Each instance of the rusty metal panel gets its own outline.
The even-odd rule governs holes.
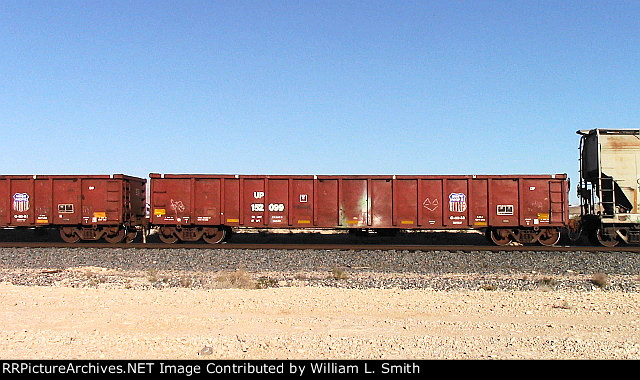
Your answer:
[[[2,178],[0,181],[0,224],[5,226],[10,224],[11,212],[10,213],[12,203],[10,200],[10,180],[6,178]]]
[[[12,206],[11,224],[16,226],[23,225],[32,225],[34,220],[33,210],[33,206],[36,200],[33,196],[34,188],[34,180],[26,179],[24,180],[15,180],[11,182]]]
[[[265,180],[258,178],[241,178],[241,215],[242,217],[240,223],[245,226],[258,227],[264,226],[265,222]]]
[[[191,218],[191,178],[152,178],[151,183],[152,201],[151,205],[152,223],[162,225],[174,225],[183,224],[186,217],[186,224]]]
[[[289,205],[287,213],[289,225],[297,227],[310,227],[317,224],[317,220],[315,220],[314,206],[316,198],[315,196],[316,180],[312,179],[291,179],[290,181],[292,185],[290,189]]]
[[[339,189],[340,215],[341,225],[348,227],[360,227],[364,228],[368,226],[368,214],[369,204],[367,184],[367,179],[353,179],[346,177],[339,180]]]
[[[469,225],[475,228],[483,228],[488,226],[489,216],[488,179],[484,178],[481,179],[475,178],[470,180],[469,209]]]
[[[65,225],[77,225],[82,223],[83,205],[81,201],[81,191],[80,184],[77,178],[53,178],[53,204],[55,208],[55,216],[56,224]],[[97,201],[93,199],[89,199],[87,205],[96,206]],[[106,218],[106,211],[103,206],[101,212],[104,212]]]
[[[223,216],[222,214],[223,224],[230,226],[236,226],[240,225],[241,218],[240,215],[240,180],[236,178],[224,178],[223,183]]]
[[[47,226],[55,223],[54,212],[52,198],[52,180],[40,180],[34,182],[34,196],[37,202],[34,206],[35,208],[35,223],[39,226]]]
[[[56,189],[56,203],[60,219],[65,221],[65,224],[78,224],[80,219],[86,224],[96,224],[109,221],[117,221],[121,218],[122,194],[122,186],[119,180],[94,179],[88,178],[83,180],[78,181],[59,179],[61,180],[54,180],[54,189]],[[69,204],[69,213],[64,213],[66,208],[65,204]],[[73,198],[81,200],[78,202]],[[76,205],[80,203],[80,208]]]
[[[490,180],[489,187],[489,210],[490,214],[489,219],[490,225],[495,226],[519,226],[519,184],[517,178],[495,178]]]
[[[35,201],[34,192],[34,183],[32,178],[16,178],[9,180],[9,191],[10,201],[9,211],[10,209],[9,225],[14,226],[29,226],[34,224],[34,215],[33,206]]]
[[[520,211],[520,225],[528,227],[543,227],[553,225],[562,224],[565,219],[565,215],[568,211],[566,208],[566,189],[564,181],[559,179],[549,179],[521,178],[520,195],[521,200]]]
[[[547,224],[551,221],[552,214],[551,205],[551,190],[549,181],[538,179],[523,179],[521,187],[522,195],[522,200],[520,218],[520,224],[529,227],[538,227]]]
[[[455,179],[445,178],[443,184],[444,194],[446,197],[445,201],[447,206],[444,211],[443,225],[456,228],[467,228],[469,224],[468,213],[469,215],[468,198],[468,179]]]
[[[101,225],[119,225],[125,223],[131,225],[139,225],[145,217],[146,209],[146,179],[122,175],[103,176],[79,176],[71,178],[54,177],[52,181],[54,208],[59,220],[63,220],[65,224],[81,224],[90,226]]]
[[[58,189],[55,193],[59,216],[67,224],[78,224],[78,217],[83,224],[108,224],[117,223],[121,221],[123,217],[123,190],[122,181],[118,179],[90,178],[75,180],[66,180],[62,179],[58,180],[54,180],[54,189]],[[74,199],[80,200],[80,202],[76,201]],[[67,209],[67,213],[63,212]]]
[[[221,176],[193,175],[169,175],[161,176],[157,174],[151,174],[151,222],[159,225],[218,225],[223,224],[225,200],[236,202],[229,207],[231,212],[230,223],[238,219],[238,213],[237,201],[239,198],[237,188],[231,188],[231,194],[222,194],[230,192],[223,186],[232,186],[238,182]]]
[[[443,189],[444,178],[434,178],[432,179],[426,179],[418,180],[420,187],[420,195],[417,207],[419,207],[421,211],[421,218],[422,226],[426,228],[442,228],[444,225],[444,221],[443,217],[444,213],[444,208],[446,205],[443,194],[444,188]]]
[[[332,226],[339,227],[341,226],[340,211],[338,201],[338,179],[329,179],[319,178],[317,181],[317,200],[315,206],[315,215],[317,215],[316,224],[318,226]]]
[[[391,179],[369,179],[371,204],[370,209],[369,226],[375,228],[388,228],[393,227],[393,183]]]
[[[220,200],[221,194],[221,178],[195,178],[193,184],[193,202],[194,208],[193,223],[201,225],[217,225],[221,224],[220,218],[221,214]]]
[[[289,225],[289,209],[294,200],[289,201],[290,191],[289,193],[290,180],[286,178],[271,178],[267,180],[267,186],[265,194],[265,208],[266,220],[265,222],[268,226],[277,228],[286,227]]]

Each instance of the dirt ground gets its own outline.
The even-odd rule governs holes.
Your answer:
[[[202,359],[209,360],[232,359],[506,359],[640,359],[640,294],[600,290],[588,292],[562,292],[551,290],[514,292],[500,291],[454,291],[375,289],[358,290],[323,287],[293,286],[262,289],[208,289],[174,288],[165,289],[81,288],[66,286],[19,286],[0,282],[0,320],[0,359],[156,359]]]

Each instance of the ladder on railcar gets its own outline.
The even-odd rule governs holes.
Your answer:
[[[615,185],[615,181],[613,177],[603,178],[601,174],[599,177],[599,188],[600,192],[599,196],[602,207],[603,215],[613,217],[616,213]]]

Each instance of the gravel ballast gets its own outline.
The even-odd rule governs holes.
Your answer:
[[[21,285],[50,285],[73,274],[68,268],[94,267],[124,274],[146,274],[163,280],[156,285],[151,281],[145,285],[159,287],[175,286],[198,287],[211,287],[205,281],[220,273],[243,271],[269,282],[268,287],[303,279],[306,285],[351,288],[388,288],[450,290],[490,288],[508,290],[531,290],[543,285],[560,289],[589,291],[601,285],[598,281],[603,281],[608,290],[631,292],[638,291],[640,272],[640,255],[632,252],[553,252],[503,251],[499,252],[477,251],[465,252],[459,251],[303,250],[175,249],[159,249],[5,248],[0,250],[0,281]],[[107,285],[111,279],[107,273],[101,278],[101,270],[90,280]]]

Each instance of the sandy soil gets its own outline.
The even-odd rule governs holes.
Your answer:
[[[66,286],[19,286],[0,282],[0,320],[0,359],[315,359],[640,359],[640,294],[598,290],[587,292],[563,292],[548,290],[517,292],[495,291],[450,291],[379,289],[353,290],[304,286],[295,286],[261,289],[192,289],[188,288],[148,289],[77,288]]]

